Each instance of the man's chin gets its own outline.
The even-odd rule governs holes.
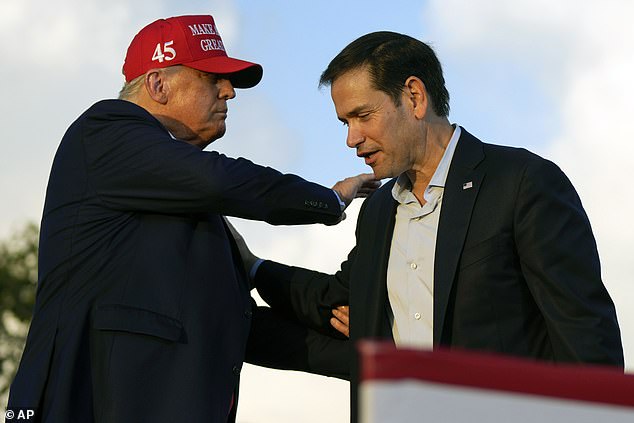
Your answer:
[[[373,173],[376,180],[380,180],[391,177],[390,176],[385,174],[387,173],[383,171],[378,166],[374,166],[372,167],[371,168]]]
[[[221,137],[225,135],[226,131],[226,129],[227,128],[223,127],[217,131],[213,134],[207,139],[206,146],[221,138]]]

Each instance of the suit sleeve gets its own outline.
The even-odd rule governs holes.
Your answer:
[[[331,189],[307,181],[295,175],[282,174],[274,169],[257,165],[243,158],[233,159],[212,151],[203,151],[184,142],[173,140],[160,125],[139,114],[123,113],[119,116],[111,112],[104,119],[104,114],[88,115],[81,128],[84,152],[90,185],[107,207],[120,210],[165,213],[186,213],[209,212],[255,220],[263,220],[272,224],[337,223],[341,212],[337,199]]]
[[[350,305],[350,273],[356,258],[357,247],[354,247],[348,255],[347,260],[343,262],[339,271],[332,275],[301,268],[289,266],[271,261],[266,261],[261,264],[255,276],[255,285],[261,297],[275,310],[299,321],[307,326],[327,335],[339,338],[344,337],[329,324],[332,316],[332,309],[338,305]],[[358,245],[366,206],[367,200],[362,206],[358,218],[356,230],[356,239]]]
[[[298,319],[301,323],[326,335],[340,338],[344,337],[334,329],[329,323],[332,316],[332,309],[338,305],[349,305],[349,291],[347,279],[343,277],[344,271],[339,271],[335,276],[269,261],[265,261],[258,270],[255,280],[256,289],[260,295],[273,309],[289,318]],[[346,266],[347,261],[341,266]]]
[[[246,361],[252,364],[277,369],[301,371],[349,380],[350,364],[350,342],[346,340],[335,339],[321,334],[302,325],[295,319],[284,316],[267,307],[254,307],[253,319],[247,346]]]
[[[569,180],[557,166],[549,161],[532,161],[526,168],[518,194],[515,216],[515,235],[521,267],[529,288],[545,319],[556,361],[582,362],[623,366],[623,355],[620,335],[614,305],[602,281],[598,252],[589,221],[578,196]]]

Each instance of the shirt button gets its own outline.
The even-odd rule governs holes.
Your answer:
[[[410,267],[414,270],[417,269],[417,264],[415,263],[411,263]]]
[[[421,316],[421,314],[417,312],[417,313],[414,314],[414,318],[417,320],[420,320]]]

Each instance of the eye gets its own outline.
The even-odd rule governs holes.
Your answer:
[[[222,75],[213,73],[203,72],[203,78],[210,84],[217,84],[219,80],[223,79]]]
[[[347,127],[348,126],[348,122],[344,120],[340,120],[340,121],[342,125]]]

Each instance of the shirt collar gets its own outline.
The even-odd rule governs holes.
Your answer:
[[[461,129],[459,125],[454,125],[454,130],[446,149],[429,183],[428,187],[432,187],[432,186],[444,188],[451,162],[461,133]],[[400,203],[405,203],[411,200],[410,195],[413,196],[411,192],[411,182],[406,173],[402,173],[397,179],[395,184],[392,189],[392,195],[394,199]]]

